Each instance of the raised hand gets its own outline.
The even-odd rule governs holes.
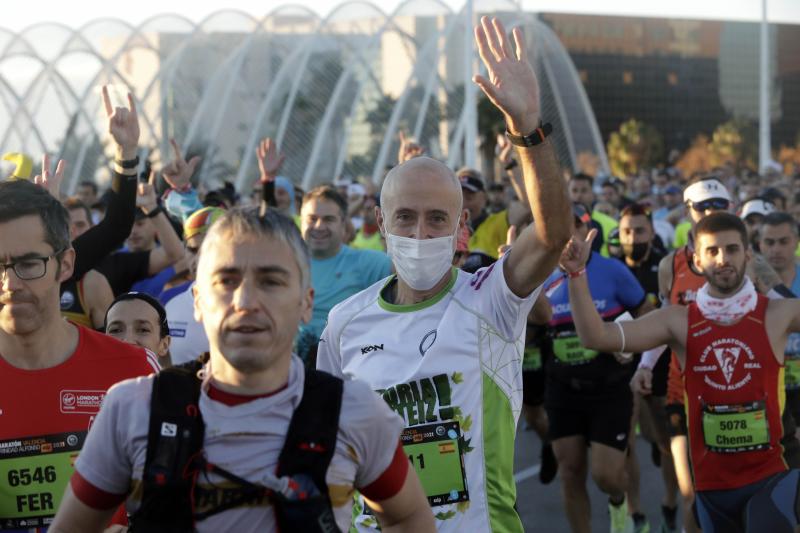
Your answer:
[[[174,189],[185,189],[190,183],[197,166],[201,160],[201,156],[194,156],[187,162],[184,158],[178,144],[174,139],[170,139],[170,143],[173,149],[175,158],[162,168],[162,175],[167,183]]]
[[[398,164],[404,163],[404,162],[419,156],[424,155],[425,151],[424,147],[415,142],[410,138],[406,137],[404,132],[400,129],[399,134],[400,145],[398,153]]]
[[[60,199],[60,187],[64,177],[64,173],[66,169],[66,161],[59,160],[54,173],[50,171],[51,167],[51,162],[49,154],[44,154],[42,165],[42,173],[35,176],[33,182],[45,188],[55,199]]]
[[[262,183],[271,182],[275,180],[285,159],[285,155],[279,152],[275,143],[271,138],[267,137],[260,142],[256,148],[256,152],[260,173],[260,180]]]
[[[136,206],[142,209],[145,213],[149,213],[158,207],[157,196],[155,190],[155,183],[156,175],[154,171],[151,171],[149,177],[148,182],[138,184],[136,202]]]
[[[473,80],[483,91],[489,99],[504,115],[509,132],[519,135],[528,135],[539,126],[540,116],[539,89],[538,82],[533,69],[528,61],[527,51],[521,29],[517,27],[512,30],[516,50],[516,54],[512,53],[511,46],[502,23],[496,18],[490,19],[484,15],[479,26],[475,26],[475,36],[479,54],[488,70],[488,79],[478,75],[474,76]]]
[[[128,94],[129,108],[119,107],[113,108],[111,102],[108,90],[108,86],[103,86],[102,93],[105,108],[108,120],[108,131],[116,144],[117,152],[117,157],[123,160],[129,160],[136,157],[140,133],[138,116],[134,100],[130,92]]]
[[[593,228],[588,233],[584,240],[576,239],[574,235],[564,248],[559,261],[559,266],[568,273],[572,273],[577,272],[585,267],[592,250],[591,246],[593,241],[597,234],[597,229]]]

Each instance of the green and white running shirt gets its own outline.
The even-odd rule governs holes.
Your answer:
[[[435,297],[416,305],[396,305],[385,302],[380,293],[395,277],[379,282],[334,307],[319,345],[317,367],[338,376],[366,381],[405,421],[406,429],[401,437],[407,455],[418,474],[433,509],[439,531],[464,533],[476,531],[523,532],[522,526],[514,507],[516,492],[513,476],[514,438],[522,401],[522,363],[526,318],[541,288],[525,298],[516,297],[508,287],[503,274],[504,259],[471,275],[455,269],[451,282]],[[361,532],[377,527],[374,516],[358,512],[365,507],[356,505],[354,523]]]

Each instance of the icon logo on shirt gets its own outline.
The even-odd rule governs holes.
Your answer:
[[[66,310],[72,307],[75,302],[75,297],[72,292],[68,291],[64,291],[61,296],[60,301],[60,307],[62,310]]]
[[[363,356],[371,352],[380,350],[383,351],[384,349],[384,344],[382,343],[378,345],[369,345],[361,348],[361,352]]]
[[[750,346],[736,338],[724,338],[715,340],[705,348],[700,357],[699,364],[694,366],[692,370],[705,374],[704,379],[705,383],[718,390],[726,391],[737,390],[753,380],[750,370],[760,370],[761,366]],[[717,371],[722,374],[724,381],[718,379]]]
[[[420,343],[419,348],[420,355],[424,357],[426,353],[432,346],[435,342],[437,337],[437,330],[435,329],[428,332],[423,338]]]
[[[106,394],[105,390],[62,390],[60,393],[60,409],[62,413],[73,414],[95,414],[98,412]]]
[[[161,428],[161,435],[167,437],[175,437],[177,433],[177,426],[178,425],[166,422],[163,422]]]

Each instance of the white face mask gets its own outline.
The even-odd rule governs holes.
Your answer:
[[[429,290],[437,284],[451,267],[455,249],[454,246],[455,234],[447,236],[429,239],[417,239],[393,235],[384,229],[387,247],[387,252],[395,267],[398,276],[414,290]],[[458,232],[458,224],[455,231]]]

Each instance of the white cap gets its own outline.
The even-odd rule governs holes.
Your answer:
[[[765,216],[776,211],[774,204],[761,199],[754,199],[745,203],[740,213],[740,218],[745,219],[750,215],[757,214]]]
[[[730,195],[726,187],[719,181],[715,179],[709,179],[696,182],[685,189],[683,196],[684,202],[690,201],[693,203],[697,203],[714,198],[722,198],[731,201]]]

